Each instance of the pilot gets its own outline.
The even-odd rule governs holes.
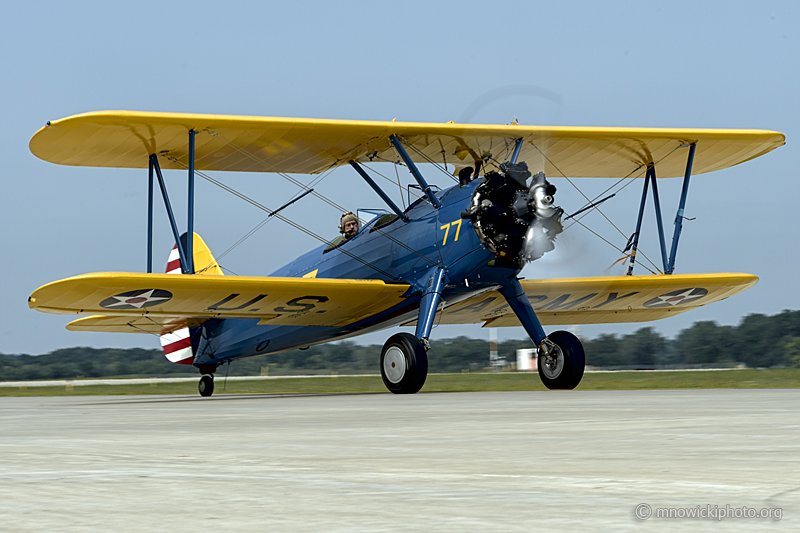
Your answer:
[[[347,212],[342,215],[339,228],[341,233],[344,235],[344,240],[349,240],[357,234],[359,230],[359,225],[358,218],[351,212]]]

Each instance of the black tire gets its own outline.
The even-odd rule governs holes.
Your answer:
[[[214,382],[213,375],[203,375],[200,379],[198,386],[198,390],[200,395],[204,397],[209,397],[213,394],[214,390]]]
[[[585,367],[585,354],[581,343],[575,335],[566,331],[556,331],[547,337],[557,346],[554,350],[553,357],[549,359],[543,356],[538,356],[538,368],[540,379],[548,389],[574,389],[580,382],[583,376]]]
[[[424,346],[415,336],[407,333],[399,333],[389,338],[383,347],[380,360],[381,374],[384,384],[390,392],[397,394],[413,394],[419,391],[424,384],[427,376],[428,364],[427,356]]]

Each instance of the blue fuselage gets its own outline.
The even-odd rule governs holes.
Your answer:
[[[463,187],[455,186],[436,194],[443,206],[437,210],[425,200],[419,200],[406,210],[408,223],[399,218],[378,229],[374,228],[379,217],[362,227],[359,233],[339,247],[326,251],[327,246],[321,246],[303,255],[271,274],[275,277],[300,277],[316,271],[316,278],[371,279],[407,283],[410,287],[401,303],[383,312],[343,327],[257,325],[258,319],[237,319],[211,320],[202,326],[195,364],[214,364],[234,359],[278,352],[356,335],[415,321],[417,317],[424,286],[437,268],[444,267],[446,275],[440,308],[489,290],[495,289],[518,273],[514,269],[488,266],[495,257],[480,241],[471,221],[461,218],[461,212],[467,209],[480,178]]]

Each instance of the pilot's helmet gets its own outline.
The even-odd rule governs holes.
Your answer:
[[[355,214],[351,212],[347,212],[342,215],[340,222],[339,229],[340,233],[345,234],[345,226],[347,222],[354,221],[358,224],[358,219]]]

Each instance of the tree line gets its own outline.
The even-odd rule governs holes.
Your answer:
[[[587,365],[602,368],[671,368],[742,364],[754,368],[779,367],[800,367],[800,311],[785,311],[773,316],[753,314],[747,316],[736,326],[722,326],[710,321],[698,322],[683,330],[673,339],[667,339],[651,327],[643,327],[628,335],[606,334],[593,339],[583,339]],[[194,376],[198,373],[194,367],[173,364],[166,360],[160,349],[102,349],[75,347],[57,350],[43,355],[0,355],[0,381],[90,378],[111,377]],[[328,374],[334,372],[342,374],[377,373],[381,345],[361,346],[349,340],[241,360],[219,368],[218,375],[242,376],[255,375]],[[489,365],[489,344],[487,340],[458,337],[433,341],[429,361],[429,371],[433,373],[448,372],[481,371]],[[534,347],[530,339],[502,341],[498,343],[498,355],[511,363],[516,363],[516,350]]]

